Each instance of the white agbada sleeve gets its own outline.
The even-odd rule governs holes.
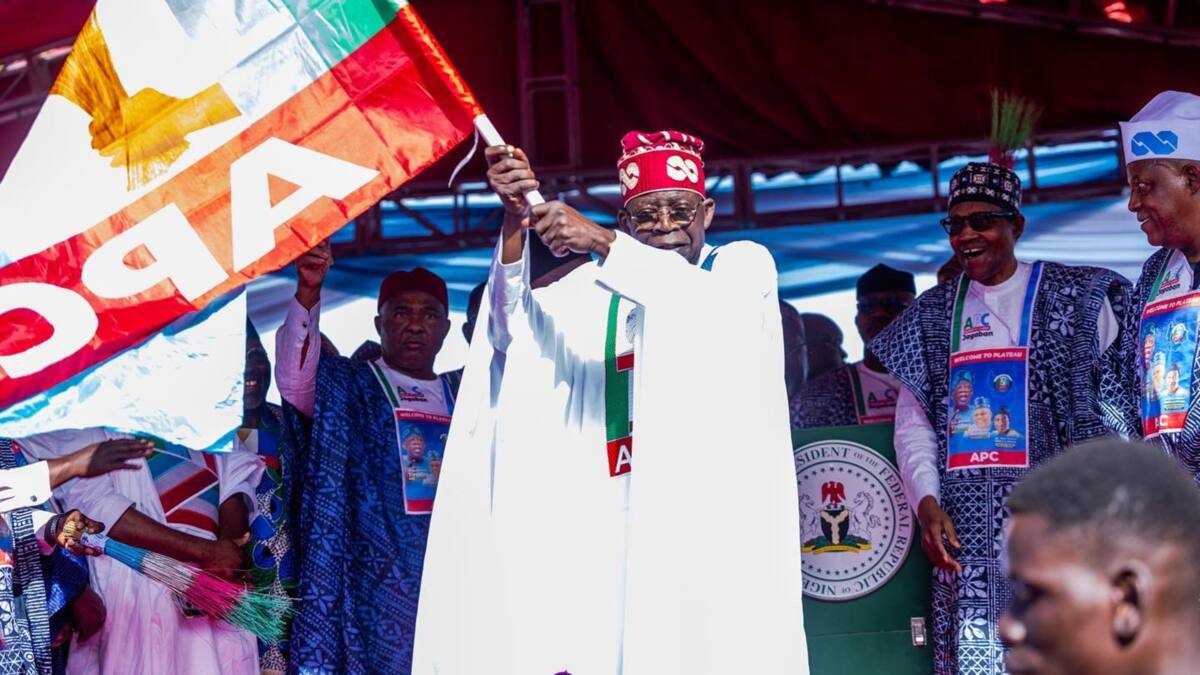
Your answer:
[[[907,387],[902,385],[897,403],[894,436],[894,443],[897,462],[906,496],[911,508],[916,511],[921,499],[931,495],[940,502],[940,481],[936,460],[938,451],[937,438],[923,408]]]
[[[27,507],[43,503],[50,499],[52,492],[50,484],[48,464],[44,461],[39,461],[11,469],[0,470],[0,513],[5,513],[17,508]]]

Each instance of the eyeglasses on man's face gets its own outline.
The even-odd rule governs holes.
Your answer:
[[[701,203],[691,204],[676,203],[668,205],[655,207],[643,207],[629,214],[638,229],[648,228],[658,224],[664,212],[668,221],[673,225],[681,228],[690,225],[696,217]]]
[[[965,216],[948,216],[941,219],[939,223],[949,236],[956,236],[969,226],[974,232],[984,232],[991,229],[1004,220],[1012,221],[1019,215],[1016,211],[992,211],[978,212]]]

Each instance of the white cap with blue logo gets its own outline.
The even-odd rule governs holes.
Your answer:
[[[1200,161],[1200,96],[1185,92],[1165,91],[1157,95],[1127,122],[1120,123],[1124,155],[1126,164],[1141,160],[1162,158],[1181,159]]]

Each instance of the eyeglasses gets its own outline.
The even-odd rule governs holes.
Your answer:
[[[662,212],[666,211],[668,219],[672,224],[678,227],[685,227],[693,222],[699,210],[700,205],[690,206],[679,204],[667,206],[641,209],[629,215],[638,229],[650,227],[658,223]]]
[[[949,236],[956,236],[968,225],[974,232],[984,232],[993,228],[998,220],[1014,220],[1019,214],[1014,211],[991,211],[989,212],[978,212],[965,216],[948,216],[940,220],[939,223]]]
[[[878,309],[881,309],[892,314],[897,314],[902,312],[912,301],[893,298],[888,299],[868,300],[861,300],[857,302],[857,308],[860,313],[868,314]]]

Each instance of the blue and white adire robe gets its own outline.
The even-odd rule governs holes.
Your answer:
[[[294,509],[290,522],[297,546],[298,598],[292,625],[289,672],[311,674],[410,673],[416,616],[430,515],[407,515],[401,481],[401,460],[397,440],[394,410],[367,361],[322,353],[317,369],[314,413],[311,420],[284,401],[284,444],[293,451]],[[457,393],[458,378],[443,374],[452,391]]]
[[[41,555],[30,508],[17,508],[0,517],[0,642],[0,675],[48,675],[51,671],[49,616]],[[0,469],[12,469],[16,467],[16,450],[11,440],[0,438]]]
[[[791,424],[794,429],[856,425],[858,420],[854,389],[851,380],[850,369],[856,366],[852,364],[847,364],[804,384],[789,405]]]
[[[1139,398],[1137,394],[1145,389],[1143,370],[1137,366],[1137,360],[1143,352],[1138,338],[1142,315],[1158,276],[1171,259],[1176,249],[1161,248],[1146,261],[1132,295],[1132,303],[1126,317],[1124,364],[1126,377],[1138,386],[1129,393],[1132,398],[1130,405],[1137,406]],[[1183,430],[1176,434],[1161,434],[1150,441],[1177,459],[1200,484],[1200,400],[1200,379],[1200,360],[1194,357],[1192,364],[1192,384],[1187,415]]]
[[[1001,568],[1004,524],[1008,516],[1006,501],[1014,485],[1031,470],[1076,443],[1113,433],[1127,437],[1137,430],[1137,418],[1123,372],[1121,335],[1101,354],[1097,322],[1107,299],[1120,326],[1129,310],[1129,281],[1106,269],[1045,263],[1032,314],[1028,373],[1030,468],[965,469],[947,472],[947,410],[951,328],[957,280],[926,291],[870,344],[870,349],[919,402],[937,436],[941,506],[951,518],[963,547],[956,555],[964,570],[958,575],[934,569],[932,611],[935,673],[981,675],[1003,672],[1003,649],[997,633],[997,621],[1011,601],[1012,592]]]
[[[68,647],[50,648],[51,639],[64,627],[70,605],[88,585],[87,561],[81,557],[57,547],[47,554],[48,546],[42,546],[36,529],[51,518],[54,507],[47,501],[29,508],[14,509],[0,518],[0,675],[36,673],[64,672]],[[0,469],[5,470],[27,466],[30,462],[15,441],[0,438]]]

